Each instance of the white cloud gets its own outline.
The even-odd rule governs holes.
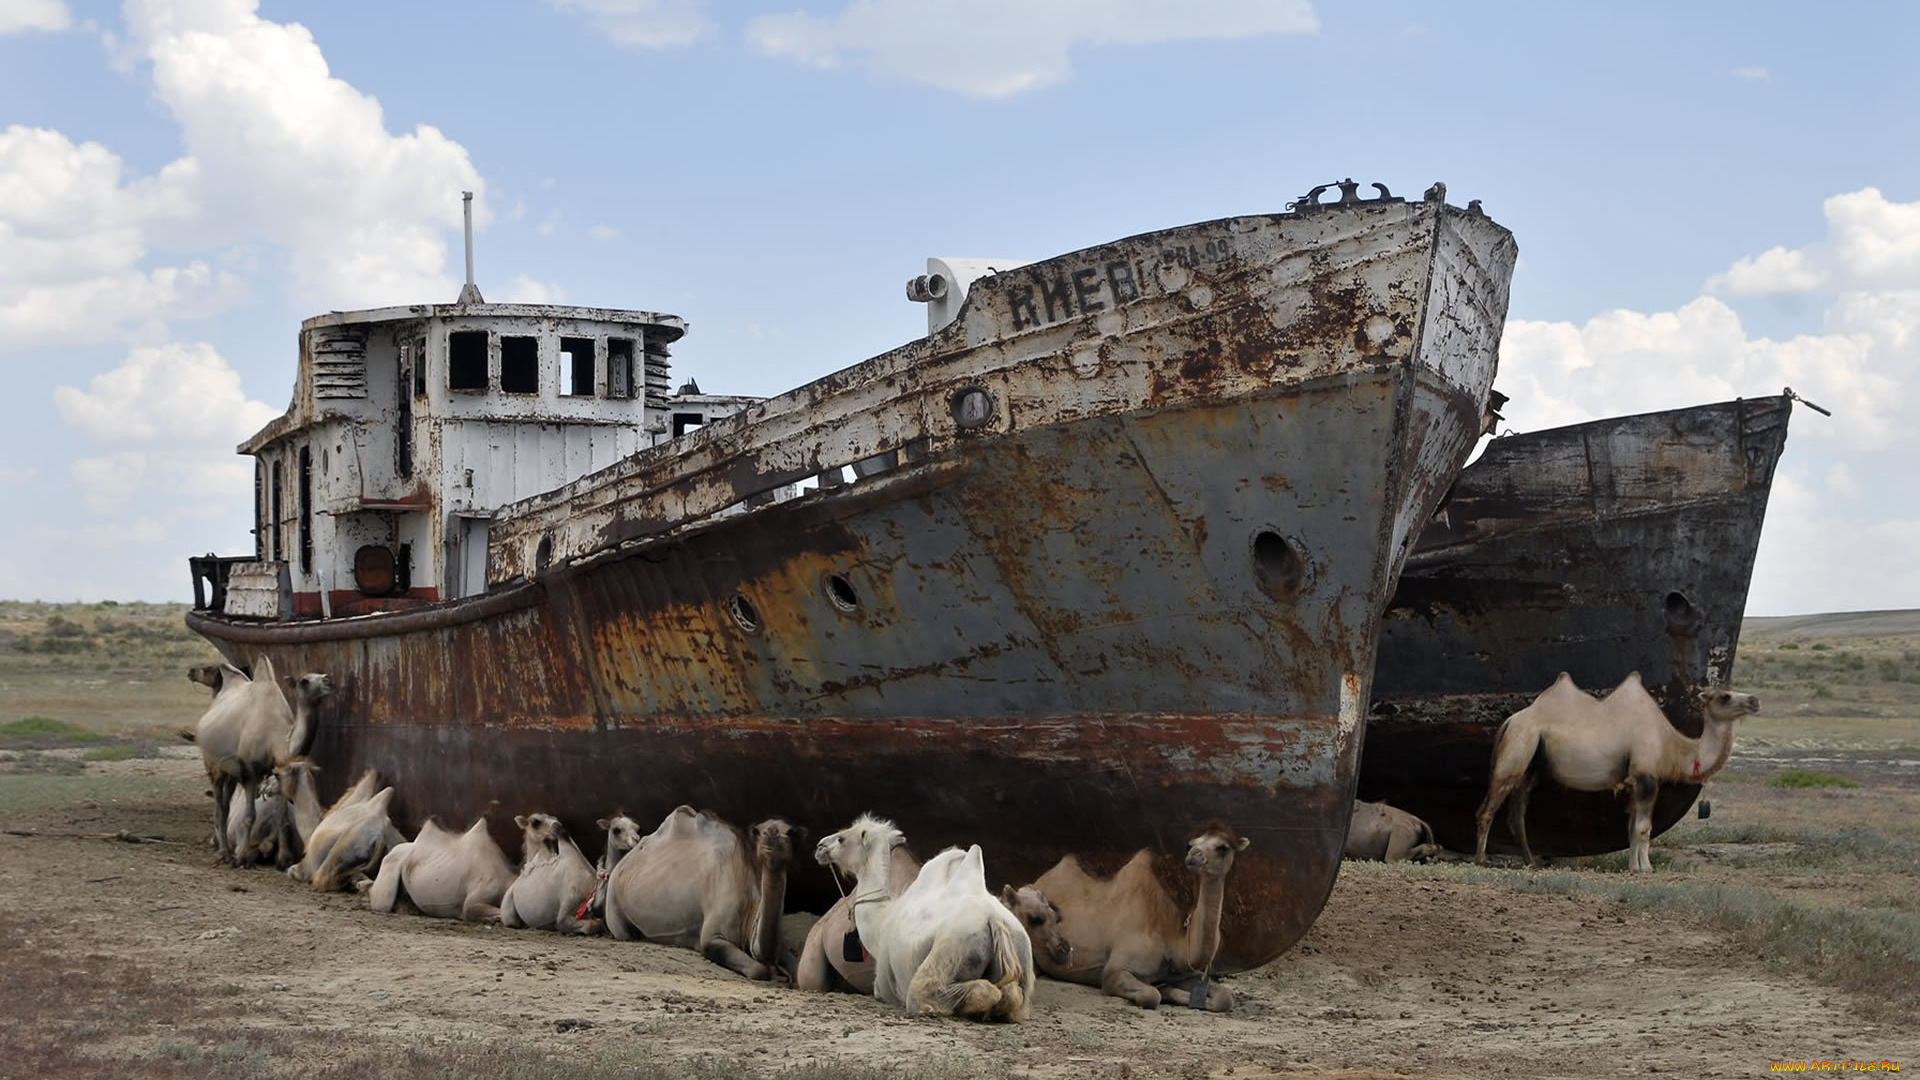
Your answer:
[[[1746,293],[1790,293],[1824,291],[1920,290],[1920,203],[1890,203],[1878,188],[1870,187],[1831,197],[1823,204],[1829,235],[1823,240],[1799,249],[1775,247],[1759,255],[1739,260],[1727,271],[1708,280],[1709,292]]]
[[[195,343],[132,349],[122,365],[94,377],[85,390],[62,384],[54,389],[54,403],[64,423],[91,441],[114,450],[74,461],[68,472],[84,505],[102,514],[124,513],[129,506],[153,495],[233,498],[249,488],[252,465],[234,452],[235,444],[277,416],[281,410],[246,397],[239,376],[209,344]]]
[[[1744,66],[1734,68],[1729,72],[1734,78],[1744,81],[1757,81],[1762,82],[1771,80],[1771,75],[1767,68],[1760,66]]]
[[[1176,5],[1157,0],[1055,0],[1043,4],[1022,0],[855,0],[836,16],[820,17],[801,12],[757,16],[747,24],[747,37],[760,52],[821,68],[839,67],[843,54],[859,55],[878,74],[984,97],[1004,96],[1065,80],[1071,73],[1070,51],[1077,46],[1140,45],[1179,40],[1252,37],[1280,33],[1314,33],[1319,25],[1308,0],[1221,0],[1203,5]]]
[[[1832,498],[1812,484],[1798,470],[1783,469],[1777,473],[1771,492],[1747,610],[1755,614],[1794,614],[1912,606],[1920,588],[1920,520],[1907,515],[1875,519],[1839,510]]]
[[[13,465],[0,463],[0,483],[21,483],[37,479],[40,474],[40,468],[36,465]]]
[[[619,230],[609,225],[602,223],[598,223],[588,228],[588,234],[591,239],[602,242],[613,239],[619,235]]]
[[[446,273],[448,235],[460,225],[459,191],[485,189],[465,150],[429,125],[398,136],[387,131],[380,103],[333,76],[306,28],[259,19],[255,0],[128,0],[122,55],[149,66],[155,96],[179,123],[186,153],[150,176],[128,180],[119,155],[96,143],[75,143],[60,132],[15,125],[0,133],[0,350],[60,340],[82,341],[163,333],[165,320],[210,315],[245,295],[236,276],[217,269],[233,249],[262,241],[287,248],[292,299],[309,310],[452,300],[458,282]]]
[[[72,26],[71,14],[63,0],[0,0],[0,36],[27,31],[64,31]]]
[[[661,49],[688,45],[714,29],[705,14],[706,0],[551,0],[560,11],[582,14],[615,44],[631,48]]]
[[[565,292],[556,284],[540,282],[526,275],[517,275],[509,284],[503,296],[503,302],[510,303],[543,304],[560,304],[565,302]]]

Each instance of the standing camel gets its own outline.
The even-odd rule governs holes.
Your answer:
[[[295,706],[290,709],[268,658],[262,657],[254,665],[255,678],[244,683],[228,680],[196,726],[194,739],[214,790],[216,839],[221,861],[243,866],[252,865],[253,853],[236,849],[229,835],[227,816],[230,808],[240,808],[246,822],[236,833],[243,838],[251,833],[255,799],[261,782],[277,768],[287,763],[310,738],[316,704],[331,692],[331,682],[325,674],[306,674],[295,681]],[[245,789],[245,801],[234,800],[235,789]]]
[[[1059,964],[1042,952],[1040,969],[1051,978],[1095,986],[1145,1009],[1155,1009],[1164,1001],[1223,1013],[1232,1009],[1234,996],[1226,987],[1211,985],[1210,968],[1219,945],[1225,879],[1236,857],[1250,843],[1223,822],[1208,822],[1189,840],[1184,866],[1196,876],[1196,899],[1191,912],[1183,914],[1155,873],[1153,852],[1142,848],[1112,878],[1100,879],[1085,872],[1077,858],[1069,854],[1033,884],[1061,911],[1060,932],[1071,945],[1071,961]]]
[[[1759,709],[1756,696],[1724,689],[1702,689],[1703,733],[1697,740],[1677,732],[1642,684],[1638,671],[1630,674],[1613,690],[1599,700],[1579,689],[1564,671],[1548,689],[1502,724],[1494,747],[1489,790],[1477,813],[1476,862],[1484,866],[1492,815],[1510,796],[1508,824],[1528,866],[1537,865],[1526,838],[1525,819],[1528,797],[1540,774],[1536,761],[1561,785],[1575,791],[1629,791],[1631,800],[1630,871],[1649,872],[1652,807],[1661,783],[1700,783],[1718,772],[1730,757],[1734,721]]]

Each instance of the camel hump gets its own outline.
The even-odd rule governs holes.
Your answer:
[[[254,673],[253,680],[272,685],[276,680],[275,671],[270,656],[263,654],[256,657],[253,669]]]

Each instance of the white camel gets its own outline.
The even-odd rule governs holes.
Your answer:
[[[349,887],[358,887],[371,871],[378,868],[388,851],[406,841],[391,821],[389,809],[395,790],[390,786],[373,790],[379,785],[376,772],[370,769],[326,811],[307,839],[303,858],[286,872],[296,880],[308,882],[314,892],[343,891]]]
[[[841,989],[864,995],[873,994],[875,967],[871,954],[861,943],[854,925],[851,896],[843,895],[809,929],[796,965],[794,984],[797,989],[818,992]],[[896,898],[918,877],[921,865],[903,842],[891,848],[887,880],[890,895]]]
[[[576,910],[575,918],[603,920],[608,883],[612,870],[626,854],[645,840],[636,821],[622,813],[616,813],[612,818],[597,819],[596,826],[606,832],[606,840],[599,860],[595,865],[595,885],[591,897]]]
[[[597,884],[595,871],[557,818],[542,812],[513,819],[523,831],[521,869],[500,900],[500,920],[504,927],[546,929],[590,935],[600,929],[600,920],[580,916],[579,910],[588,904]]]
[[[892,851],[905,839],[891,822],[864,814],[850,826],[823,839],[816,849],[816,860],[855,877],[860,887],[851,904],[856,929],[875,961],[874,996],[909,1012],[1019,1021],[1027,1018],[1035,981],[1032,946],[1020,921],[986,887],[983,855],[979,846],[944,851],[924,865],[915,881],[895,898],[890,887]]]
[[[780,930],[792,844],[804,833],[778,817],[757,823],[748,834],[713,814],[682,805],[616,864],[608,881],[605,911],[607,931],[620,940],[644,939],[697,950],[712,961],[752,979],[765,980],[778,974]]]
[[[1638,671],[1631,674],[1599,700],[1579,689],[1564,671],[1548,689],[1501,725],[1493,753],[1489,790],[1477,813],[1476,862],[1484,866],[1492,816],[1510,795],[1508,825],[1529,867],[1537,864],[1526,839],[1525,820],[1528,797],[1539,775],[1535,759],[1543,760],[1546,773],[1573,791],[1628,791],[1631,802],[1629,870],[1649,873],[1652,810],[1660,783],[1701,783],[1719,771],[1730,757],[1734,721],[1759,709],[1756,696],[1717,687],[1700,691],[1704,730],[1697,740],[1677,732],[1642,684]]]
[[[316,704],[333,689],[325,674],[305,674],[295,681],[295,707],[290,708],[278,685],[270,659],[262,656],[254,666],[255,677],[242,684],[228,679],[198,722],[193,740],[201,751],[207,775],[214,788],[216,838],[222,861],[242,866],[252,865],[252,853],[236,850],[226,824],[229,811],[237,806],[246,819],[237,836],[251,835],[255,799],[263,779],[296,755],[310,737]],[[235,789],[245,789],[244,802],[234,799]]]
[[[370,910],[392,913],[402,893],[423,915],[473,922],[499,921],[502,898],[515,879],[513,868],[488,831],[484,817],[475,821],[464,833],[456,834],[428,818],[413,841],[396,844],[380,862],[378,875],[366,889]]]

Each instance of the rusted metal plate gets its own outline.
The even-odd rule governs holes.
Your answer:
[[[236,618],[277,620],[290,617],[293,609],[291,584],[287,564],[283,562],[260,561],[235,563],[229,570],[224,595],[223,613]]]
[[[1301,936],[1331,889],[1348,821],[1379,616],[1415,523],[1427,520],[1472,443],[1485,405],[1514,253],[1510,235],[1482,217],[1437,206],[1391,203],[1217,222],[1134,238],[975,282],[958,322],[939,334],[711,424],[671,453],[656,450],[503,513],[491,533],[495,567],[526,583],[424,610],[269,629],[194,614],[189,623],[236,659],[267,651],[281,670],[326,670],[339,688],[323,705],[314,750],[331,785],[373,766],[396,783],[403,818],[487,816],[506,845],[514,813],[554,812],[580,835],[615,808],[644,819],[691,802],[743,822],[776,812],[821,833],[868,809],[896,818],[923,854],[949,843],[982,843],[997,880],[1028,881],[1068,851],[1113,867],[1141,846],[1163,852],[1162,877],[1181,896],[1191,887],[1177,859],[1193,826],[1220,817],[1254,840],[1228,880],[1222,970],[1264,963]],[[889,454],[898,464],[800,498],[754,502],[771,484]],[[797,901],[829,899],[825,881],[803,866],[791,886]],[[978,425],[955,402],[971,388],[991,402]]]
[[[1567,671],[1583,689],[1605,691],[1636,670],[1678,729],[1697,736],[1701,724],[1693,691],[1730,675],[1774,468],[1784,447],[1791,402],[1775,395],[1618,418],[1498,439],[1461,475],[1451,499],[1421,535],[1384,618],[1359,792],[1419,814],[1450,849],[1471,850],[1497,725]],[[1618,797],[1570,792],[1545,778],[1530,802],[1529,840],[1538,854],[1577,855],[1625,849],[1629,815]],[[1680,819],[1700,789],[1691,784],[1663,789],[1655,813],[1656,833]],[[1493,847],[1513,851],[1502,814],[1494,826]]]

